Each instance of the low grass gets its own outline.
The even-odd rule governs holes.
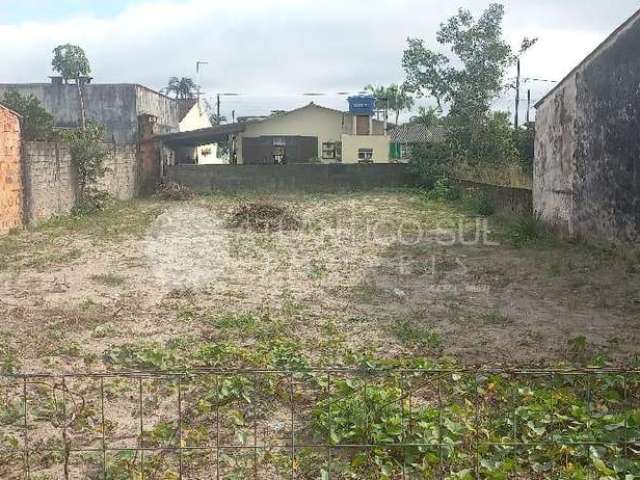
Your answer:
[[[153,221],[162,211],[163,206],[141,200],[126,202],[117,202],[103,211],[90,215],[68,215],[56,217],[40,224],[36,227],[24,231],[16,232],[0,238],[0,271],[16,270],[32,268],[41,270],[53,265],[64,264],[80,258],[84,252],[82,248],[72,245],[74,240],[89,240],[93,245],[97,245],[120,242],[129,238],[142,238]]]
[[[393,324],[390,329],[391,333],[402,343],[409,346],[414,346],[422,348],[437,349],[442,346],[442,340],[439,334],[433,331],[432,327],[428,325],[418,323],[417,321],[405,320]]]

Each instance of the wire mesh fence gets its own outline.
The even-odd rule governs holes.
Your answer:
[[[164,373],[47,374],[7,375],[0,377],[0,479],[226,479],[461,478],[640,478],[640,370],[553,370],[311,369],[296,371],[262,370],[204,370]]]

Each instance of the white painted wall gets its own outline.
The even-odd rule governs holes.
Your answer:
[[[207,113],[201,103],[196,103],[179,124],[179,131],[183,132],[196,130],[204,128],[210,128],[212,126]],[[201,145],[196,149],[198,161],[199,164],[219,164],[226,163],[226,160],[217,157],[217,144]]]

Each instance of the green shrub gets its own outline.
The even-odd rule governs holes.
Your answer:
[[[462,195],[461,188],[450,180],[448,177],[442,177],[436,180],[431,190],[427,191],[427,198],[430,200],[440,200],[455,201],[460,199]]]
[[[538,216],[529,215],[519,217],[508,225],[507,230],[507,237],[513,246],[520,248],[539,240],[547,236],[547,232],[543,224]]]
[[[493,215],[495,212],[495,206],[492,200],[488,194],[484,192],[480,191],[470,195],[466,201],[468,209],[474,214],[486,217]]]
[[[411,159],[408,165],[409,172],[415,176],[419,186],[429,189],[432,189],[438,180],[446,176],[451,160],[451,154],[449,146],[445,143],[439,143],[431,145],[417,145],[412,148],[412,152]]]
[[[54,117],[50,114],[41,106],[41,102],[33,95],[22,96],[21,94],[15,91],[7,91],[2,98],[2,103],[22,116],[22,131],[23,137],[27,140],[38,140],[42,141],[50,139],[53,133],[54,123]]]

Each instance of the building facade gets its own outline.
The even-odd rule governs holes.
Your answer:
[[[233,139],[237,163],[254,164],[299,163],[328,163],[389,162],[389,138],[385,133],[383,122],[375,120],[369,115],[360,115],[331,109],[311,103],[307,106],[288,112],[274,115],[263,120],[242,123],[242,130]]]
[[[640,58],[637,51],[640,44],[640,11],[619,28],[547,95],[537,105],[534,174],[534,209],[547,224],[562,233],[572,236],[610,241],[637,242],[640,238]]]

